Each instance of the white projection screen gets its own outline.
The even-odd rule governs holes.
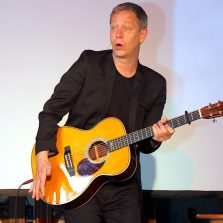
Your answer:
[[[0,41],[1,121],[0,174],[0,189],[16,189],[24,181],[32,178],[31,169],[31,151],[33,146],[38,125],[38,114],[42,109],[44,102],[49,98],[60,78],[77,59],[82,51],[86,49],[101,50],[110,48],[109,33],[109,16],[112,8],[123,1],[114,0],[110,1],[102,0],[63,0],[46,1],[20,0],[0,0]],[[146,41],[142,46],[140,56],[140,62],[159,72],[167,79],[168,87],[168,96],[164,114],[170,119],[184,114],[185,110],[190,112],[223,99],[223,0],[190,0],[186,1],[178,0],[141,0],[133,2],[140,4],[149,15],[149,35]],[[143,188],[151,190],[186,190],[219,191],[223,190],[223,119],[218,117],[217,122],[201,119],[188,125],[177,128],[174,137],[170,140],[163,143],[159,150],[149,155],[141,155],[142,178]]]

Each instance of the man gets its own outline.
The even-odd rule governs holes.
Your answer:
[[[63,76],[60,82],[56,87],[52,96],[45,104],[43,110],[39,115],[39,127],[36,139],[36,178],[30,190],[32,197],[38,200],[40,195],[44,196],[44,186],[47,178],[51,173],[51,165],[48,159],[48,155],[55,155],[57,151],[56,146],[56,140],[57,124],[65,114],[69,112],[69,116],[66,125],[76,127],[82,129],[90,129],[103,119],[111,116],[119,118],[125,125],[127,132],[131,132],[145,127],[153,125],[153,137],[135,144],[133,147],[137,149],[137,162],[139,162],[139,151],[146,153],[150,153],[156,150],[160,146],[161,142],[170,138],[174,131],[166,122],[166,117],[160,120],[166,99],[166,81],[161,75],[150,69],[141,65],[138,61],[140,46],[145,40],[148,33],[147,26],[147,16],[144,10],[138,5],[131,3],[124,3],[115,7],[112,12],[110,18],[110,38],[112,46],[112,50],[108,50],[96,52],[88,50],[83,52],[80,57],[73,65]],[[89,222],[96,223],[103,221],[107,223],[116,223],[120,222],[137,223],[141,222],[141,187],[139,163],[136,172],[131,178],[123,182],[117,183],[107,183],[101,187],[93,198],[82,206],[76,209],[67,211],[65,215],[66,222],[83,223]]]

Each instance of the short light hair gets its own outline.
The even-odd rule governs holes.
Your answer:
[[[122,3],[114,7],[110,15],[110,23],[111,25],[111,20],[113,15],[121,11],[126,11],[124,10],[131,11],[137,16],[139,26],[142,30],[142,28],[147,28],[148,22],[148,17],[146,13],[142,7],[134,3],[128,2],[124,3]]]

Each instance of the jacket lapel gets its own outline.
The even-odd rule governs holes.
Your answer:
[[[140,68],[140,64],[138,64],[136,75],[135,77],[135,81],[133,87],[132,99],[130,104],[129,119],[129,128],[131,132],[136,130],[137,126],[137,115],[139,103],[139,99],[141,94],[141,91],[143,83],[143,74]]]
[[[104,115],[106,115],[109,108],[110,103],[112,95],[114,83],[115,80],[116,70],[113,59],[112,54],[113,53],[111,53],[106,56],[105,65],[105,78],[104,91],[106,96],[106,100],[104,112]]]

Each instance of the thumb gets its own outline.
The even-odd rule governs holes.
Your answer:
[[[51,175],[52,169],[50,162],[48,161],[47,167],[46,170],[46,175],[49,176]]]
[[[167,121],[167,117],[162,117],[160,121],[161,121],[161,123],[165,124]]]

